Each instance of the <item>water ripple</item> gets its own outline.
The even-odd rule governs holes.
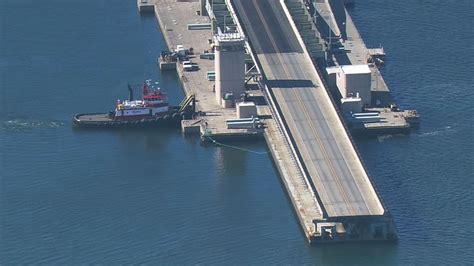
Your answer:
[[[453,126],[447,125],[440,129],[438,129],[426,132],[422,132],[416,135],[419,137],[429,137],[436,136],[444,134],[453,133],[457,132],[457,128],[456,128]]]
[[[40,129],[54,128],[58,128],[62,127],[66,124],[64,121],[48,120],[44,120],[22,119],[10,119],[12,120],[2,121],[0,125],[0,130],[4,131],[15,132],[19,132],[27,130]]]

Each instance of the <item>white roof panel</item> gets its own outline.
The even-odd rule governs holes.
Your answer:
[[[361,102],[361,98],[357,97],[349,97],[347,98],[341,98],[341,103],[352,102]]]
[[[328,75],[332,74],[337,73],[341,71],[341,67],[337,66],[332,66],[334,67],[327,67],[326,70],[327,74],[330,74]]]
[[[371,73],[371,71],[368,65],[366,64],[362,64],[358,65],[346,65],[342,66],[342,69],[345,74],[364,74]]]
[[[255,103],[253,102],[240,102],[238,103],[237,104],[237,105],[242,106],[255,106]]]

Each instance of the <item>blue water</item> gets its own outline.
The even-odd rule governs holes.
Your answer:
[[[398,244],[354,244],[313,247],[308,246],[269,155],[212,146],[203,148],[196,139],[184,139],[178,130],[117,132],[72,131],[70,119],[73,113],[92,111],[108,111],[118,98],[127,97],[126,83],[139,83],[146,78],[158,79],[175,103],[183,96],[175,74],[160,75],[154,59],[165,45],[154,18],[138,16],[134,0],[93,1],[27,0],[1,0],[0,8],[0,264],[150,263],[259,264],[313,264],[340,265],[469,264],[474,261],[473,226],[473,106],[473,2],[469,0],[447,1],[382,1],[374,0],[358,1],[351,14],[368,45],[385,47],[389,59],[382,72],[400,106],[417,108],[423,118],[421,128],[409,137],[389,136],[357,143],[386,204],[395,218],[400,239]],[[261,152],[266,151],[265,143],[251,143],[241,147]]]

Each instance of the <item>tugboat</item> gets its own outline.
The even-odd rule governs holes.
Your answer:
[[[118,99],[114,111],[107,113],[92,113],[78,114],[74,115],[73,120],[74,125],[78,127],[91,128],[110,128],[162,126],[166,125],[171,126],[178,126],[181,120],[193,116],[195,103],[194,97],[186,99],[180,106],[170,106],[168,102],[168,97],[159,87],[155,88],[152,84],[152,80],[146,80],[142,87],[142,100],[134,100],[132,87],[128,84],[129,94],[129,100],[122,101]],[[192,102],[192,109],[188,105]]]

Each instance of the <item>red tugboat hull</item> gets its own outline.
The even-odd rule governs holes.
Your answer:
[[[134,117],[133,119],[129,118],[125,119],[114,119],[114,117],[109,114],[105,113],[94,113],[78,114],[73,117],[73,123],[75,127],[82,128],[114,128],[119,129],[119,128],[142,127],[160,127],[165,126],[170,127],[179,127],[182,119],[190,118],[192,115],[188,112],[183,112],[179,113],[176,111],[171,111],[167,113],[160,116]]]
[[[89,128],[112,128],[135,127],[146,127],[173,126],[179,126],[182,119],[191,118],[194,111],[194,103],[191,110],[187,105],[179,106],[169,106],[166,93],[162,92],[159,88],[152,84],[151,80],[146,80],[142,87],[142,100],[134,100],[133,93],[133,89],[129,84],[129,100],[122,101],[118,100],[114,111],[108,113],[87,113],[74,115],[73,119],[73,123],[76,127]]]

